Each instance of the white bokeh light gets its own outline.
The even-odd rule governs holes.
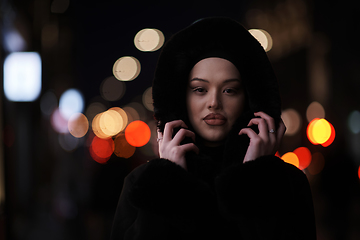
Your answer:
[[[41,59],[39,54],[35,52],[14,52],[7,56],[4,62],[4,80],[3,85],[6,98],[11,101],[22,102],[28,102],[35,101],[40,94],[42,85],[41,80],[42,72]]]

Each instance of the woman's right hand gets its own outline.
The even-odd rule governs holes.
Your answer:
[[[179,165],[186,170],[187,170],[185,155],[187,151],[193,151],[199,153],[198,147],[193,143],[189,143],[180,145],[181,141],[186,137],[191,137],[195,142],[195,134],[191,131],[184,128],[188,128],[185,123],[181,120],[177,120],[166,123],[164,128],[164,132],[162,133],[158,130],[158,138],[159,152],[160,158],[167,159]],[[175,135],[172,139],[173,132],[176,127],[182,127]]]

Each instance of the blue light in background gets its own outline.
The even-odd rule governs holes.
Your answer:
[[[35,52],[14,52],[7,56],[4,62],[4,79],[3,83],[5,95],[8,100],[16,102],[28,102],[35,101],[38,97],[40,95],[42,82],[41,81],[42,74],[42,69],[41,58],[39,54]]]
[[[60,98],[59,105],[59,109],[62,116],[67,120],[74,114],[83,112],[84,106],[84,100],[82,95],[78,90],[74,89],[69,89],[63,93]]]

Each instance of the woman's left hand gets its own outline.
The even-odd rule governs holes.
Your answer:
[[[280,145],[283,136],[285,132],[286,128],[282,120],[280,122],[278,128],[276,128],[274,119],[265,113],[263,112],[258,112],[253,114],[259,118],[254,118],[249,121],[248,127],[254,125],[258,125],[259,134],[255,133],[251,128],[243,128],[239,133],[239,135],[246,134],[250,139],[250,143],[243,161],[244,163],[251,160],[254,160],[259,157],[267,155],[274,155],[278,149]]]

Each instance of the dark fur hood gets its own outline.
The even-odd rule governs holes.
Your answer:
[[[245,86],[246,90],[248,105],[248,110],[241,115],[230,134],[229,138],[238,138],[237,134],[241,128],[246,127],[247,123],[253,117],[253,112],[263,111],[273,117],[277,123],[280,119],[281,109],[281,102],[279,93],[277,80],[271,65],[263,48],[257,40],[240,24],[232,19],[220,17],[202,19],[194,23],[188,27],[173,35],[166,43],[163,48],[159,58],[153,82],[153,100],[155,116],[159,123],[159,127],[162,132],[166,122],[178,119],[182,119],[189,127],[191,125],[188,120],[185,102],[185,94],[189,72],[199,59],[199,57],[207,53],[217,51],[225,52],[231,55],[232,61],[239,70]]]

